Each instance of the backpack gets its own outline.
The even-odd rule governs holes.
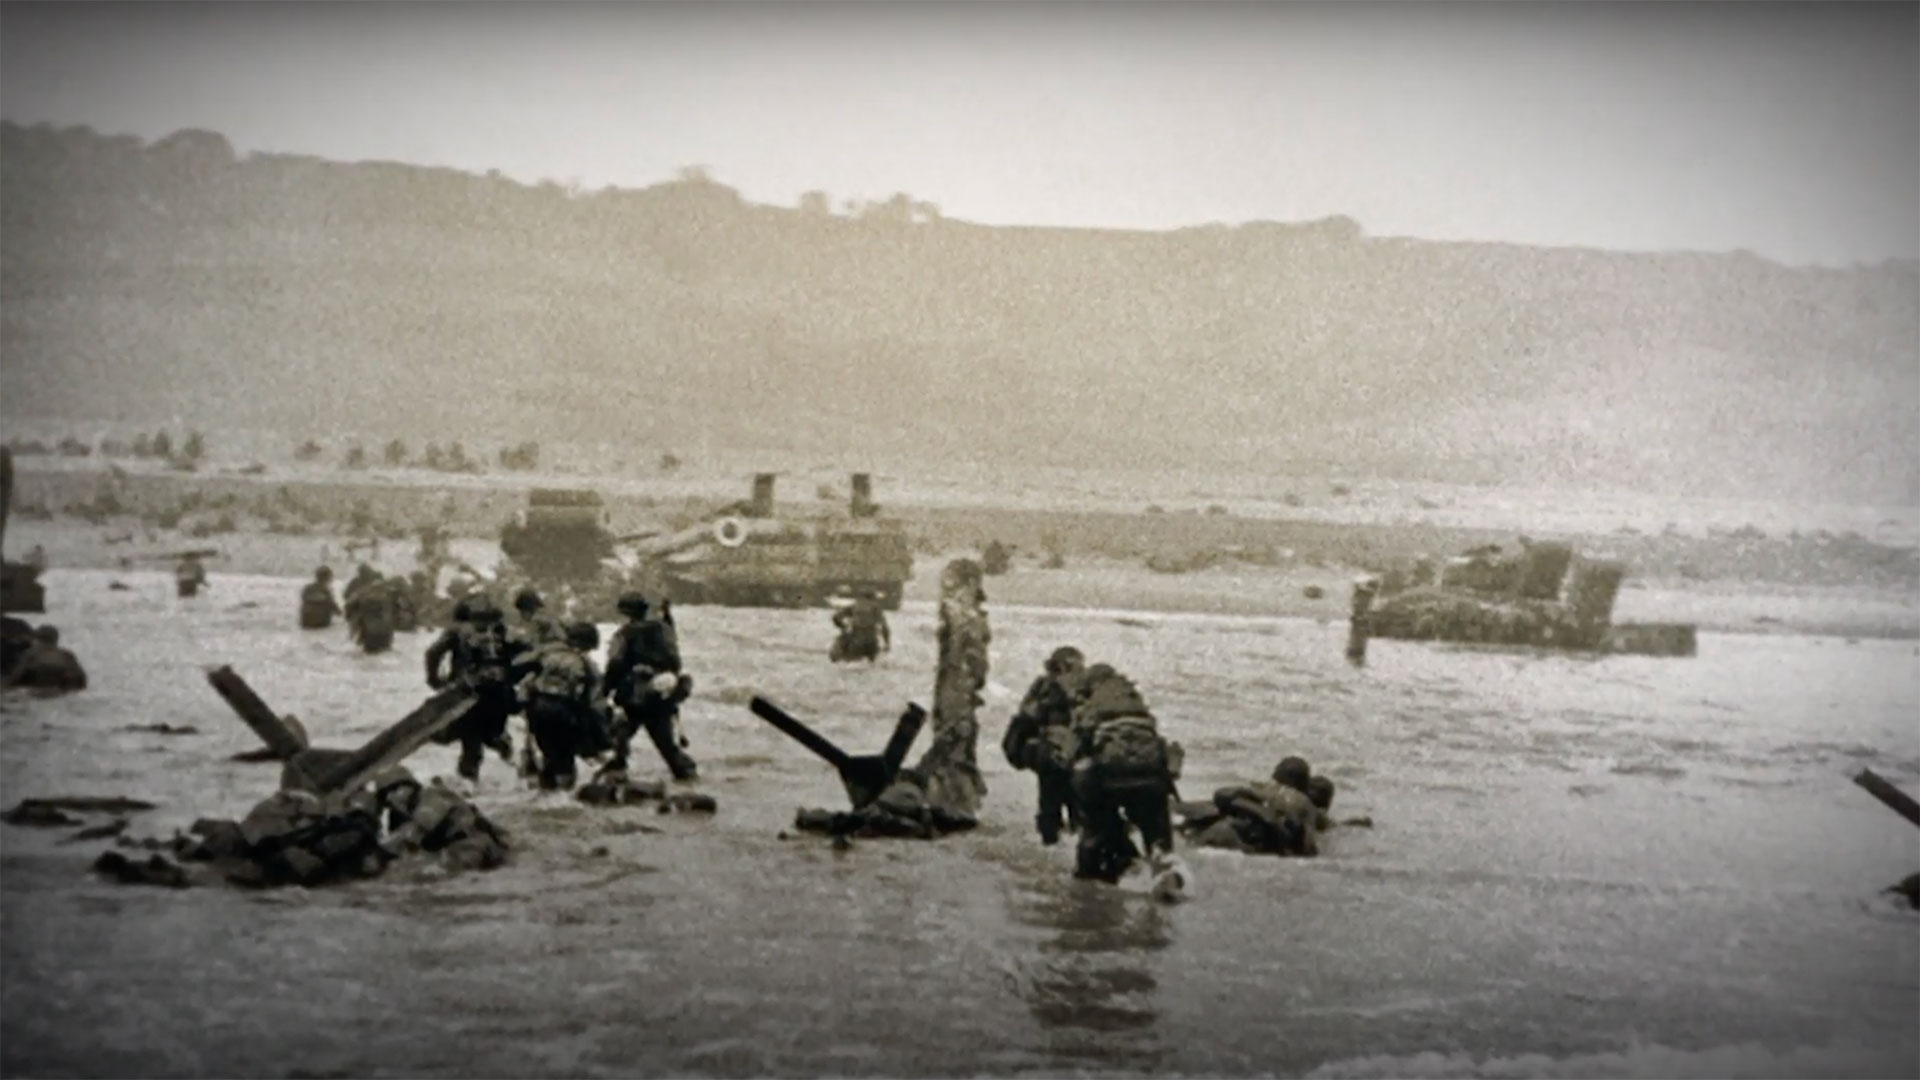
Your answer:
[[[572,702],[586,702],[591,695],[590,675],[586,660],[574,649],[563,646],[550,646],[541,651],[530,688],[534,694],[558,698]]]
[[[1125,786],[1162,783],[1168,778],[1168,764],[1166,748],[1151,717],[1135,715],[1119,717],[1099,723],[1092,732],[1090,755],[1103,784],[1109,786]]]

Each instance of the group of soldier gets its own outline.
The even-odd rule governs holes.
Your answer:
[[[608,646],[606,672],[597,671],[591,655],[601,644],[597,626],[584,620],[565,625],[545,613],[542,598],[529,587],[515,597],[516,620],[510,625],[495,602],[482,591],[456,601],[451,623],[425,651],[426,681],[435,690],[456,685],[472,695],[476,703],[437,738],[445,744],[459,743],[458,775],[476,781],[488,748],[511,760],[512,744],[506,728],[512,715],[524,715],[528,733],[521,768],[547,789],[570,790],[577,781],[577,760],[611,754],[604,771],[625,772],[633,736],[645,730],[676,780],[693,780],[699,773],[677,725],[679,707],[691,693],[692,681],[683,671],[670,606],[663,602],[656,614],[645,595],[631,592],[620,597],[616,608],[625,619]]]
[[[1008,725],[1001,747],[1011,765],[1035,773],[1038,784],[1037,826],[1043,845],[1057,844],[1064,829],[1079,831],[1075,876],[1116,882],[1143,854],[1155,861],[1172,856],[1176,807],[1193,844],[1258,853],[1309,857],[1318,853],[1316,833],[1328,827],[1334,786],[1328,778],[1314,776],[1306,760],[1289,756],[1276,767],[1271,780],[1220,789],[1209,804],[1176,803],[1182,751],[1160,735],[1155,718],[1134,684],[1108,664],[1088,665],[1080,649],[1065,645],[1052,653]]]
[[[368,654],[390,650],[396,632],[411,632],[420,628],[426,613],[434,609],[436,601],[432,578],[424,570],[409,576],[383,575],[364,562],[343,591],[344,605],[332,593],[332,570],[324,565],[316,570],[314,579],[301,590],[299,624],[305,630],[327,629],[337,615],[345,618],[354,641]]]

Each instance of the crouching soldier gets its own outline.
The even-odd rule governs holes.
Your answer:
[[[325,629],[329,627],[334,617],[344,613],[331,588],[333,576],[330,567],[322,566],[316,570],[313,581],[304,586],[300,595],[299,624],[302,629]]]
[[[595,737],[602,721],[595,711],[595,699],[599,691],[599,676],[589,655],[599,644],[598,630],[591,622],[577,622],[565,629],[563,641],[548,641],[535,652],[532,670],[521,683],[530,740],[536,744],[540,758],[539,783],[542,790],[571,790],[576,780],[576,756],[605,750],[605,736]]]
[[[1078,829],[1080,816],[1073,796],[1070,763],[1073,750],[1072,699],[1069,688],[1084,669],[1084,655],[1077,649],[1067,645],[1056,650],[1046,662],[1045,673],[1034,681],[1008,726],[1001,748],[1015,769],[1031,769],[1038,780],[1037,826],[1043,845],[1058,843],[1063,818],[1068,829]]]
[[[629,620],[618,629],[608,648],[606,682],[612,704],[620,709],[624,718],[614,733],[614,756],[608,768],[625,771],[628,767],[631,739],[644,728],[677,781],[697,778],[697,764],[684,750],[676,729],[677,709],[690,693],[691,680],[682,673],[676,633],[670,622],[649,618],[649,602],[640,593],[627,593],[618,600],[617,610]]]
[[[1147,855],[1157,860],[1173,855],[1170,807],[1172,781],[1167,745],[1158,734],[1156,722],[1136,688],[1110,666],[1099,663],[1085,670],[1077,681],[1073,719],[1075,746],[1071,768],[1072,788],[1082,816],[1082,834],[1077,848],[1076,876],[1117,882],[1140,854],[1129,834],[1137,829]]]
[[[15,660],[12,668],[5,673],[4,686],[27,688],[43,694],[53,694],[85,690],[88,684],[85,672],[75,654],[59,645],[59,631],[51,625],[42,625],[33,630],[31,644]]]

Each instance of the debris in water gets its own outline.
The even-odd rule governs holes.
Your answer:
[[[175,888],[187,888],[191,883],[185,870],[157,853],[142,863],[136,863],[117,851],[109,851],[102,854],[93,865],[94,871],[111,877],[123,884],[141,884]]]
[[[103,825],[86,828],[62,840],[62,845],[117,836],[126,830],[130,824],[129,819],[121,818]]]
[[[183,735],[198,734],[198,728],[187,724],[178,726],[163,722],[151,724],[141,725],[127,725],[123,731],[150,733],[165,735]]]

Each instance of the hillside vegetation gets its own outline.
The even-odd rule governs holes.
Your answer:
[[[156,142],[12,124],[0,126],[0,403],[6,415],[313,432],[348,429],[384,437],[724,445],[773,455],[856,456],[906,469],[963,455],[1011,470],[1032,464],[1365,474],[1849,502],[1920,501],[1920,263],[1842,269],[1786,268],[1747,254],[1633,254],[1367,237],[1352,220],[1203,227],[1163,233],[988,227],[948,220],[906,197],[853,212],[755,205],[698,172],[645,189],[585,193],[442,169],[273,155],[238,158],[220,135],[186,131]]]

